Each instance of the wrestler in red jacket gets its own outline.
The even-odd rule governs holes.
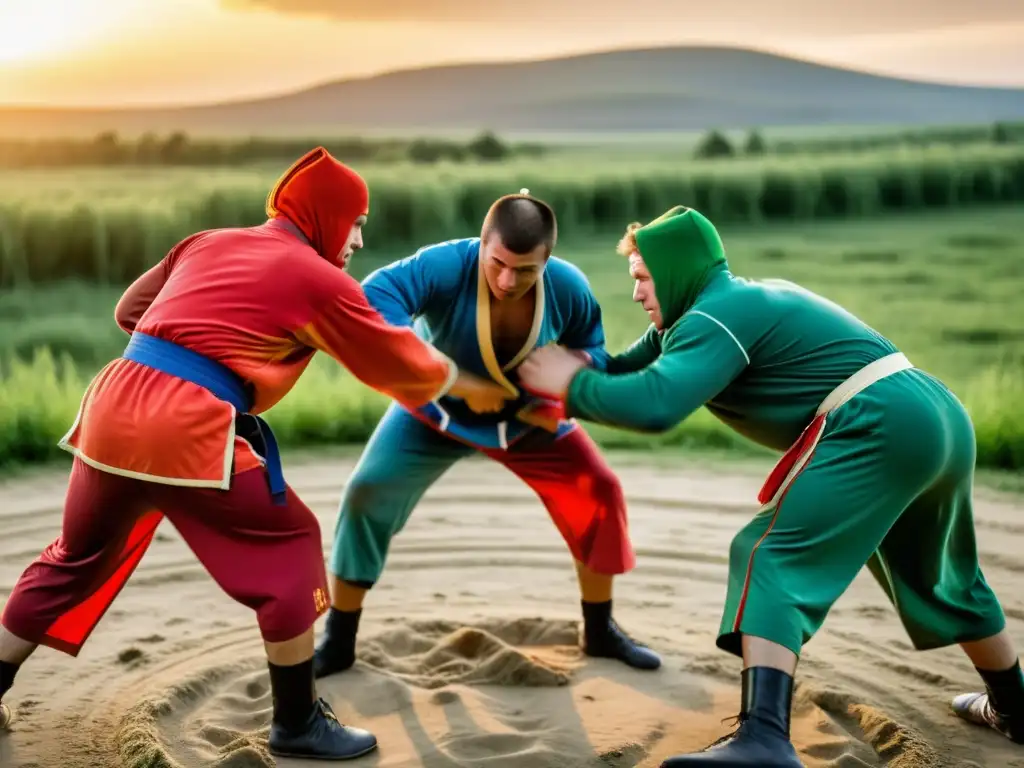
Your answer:
[[[0,623],[0,699],[11,687],[18,668],[40,643],[75,656],[138,564],[165,515],[218,584],[234,599],[254,610],[266,646],[274,705],[269,747],[273,754],[343,760],[374,750],[377,741],[370,732],[340,725],[327,703],[316,697],[312,665],[314,621],[329,607],[320,528],[313,514],[284,482],[273,434],[259,416],[289,392],[318,349],[332,356],[363,383],[415,409],[448,392],[461,394],[477,409],[497,409],[506,395],[498,386],[459,372],[452,362],[409,330],[388,325],[368,304],[358,282],[343,271],[349,256],[362,245],[361,229],[368,214],[368,190],[362,179],[319,147],[299,160],[283,175],[268,197],[268,221],[259,226],[205,231],[186,238],[128,289],[116,307],[115,320],[131,337],[123,356],[104,367],[89,385],[74,424],[60,444],[74,456],[60,535],[24,572],[7,601]],[[0,727],[11,712],[0,704]]]

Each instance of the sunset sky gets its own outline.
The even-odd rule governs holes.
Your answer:
[[[696,43],[749,46],[882,73],[967,84],[1024,86],[1024,0],[865,0],[854,4],[801,0],[717,0],[700,6],[681,0],[633,0],[613,3],[583,0],[389,0],[49,0],[0,1],[0,103],[103,105],[208,101],[274,93],[337,78],[438,63],[544,57],[608,48]]]

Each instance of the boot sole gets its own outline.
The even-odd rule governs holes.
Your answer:
[[[1012,743],[1019,745],[1024,745],[1024,736],[1018,737],[1007,734],[995,727],[987,721],[979,721],[965,716],[955,711],[952,713],[961,721],[969,725],[987,730],[1004,737]]]
[[[294,759],[328,761],[340,762],[359,758],[368,754],[379,748],[379,744],[374,744],[361,752],[342,757],[337,757],[316,755],[279,751],[272,748],[267,748],[271,755],[278,757]]]
[[[607,654],[601,654],[589,652],[583,648],[584,655],[591,658],[605,659],[618,662],[632,669],[643,671],[656,671],[661,668],[662,664],[660,657],[656,665],[640,665],[632,664],[618,656]]]
[[[1024,735],[1008,734],[997,728],[991,723],[983,718],[978,719],[971,715],[969,711],[961,711],[954,707],[951,707],[952,714],[958,719],[966,724],[992,731],[1002,736],[1007,739],[1012,743],[1020,745],[1024,745]]]

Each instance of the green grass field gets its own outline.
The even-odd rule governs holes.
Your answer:
[[[1018,205],[836,221],[784,223],[722,223],[721,230],[737,275],[790,278],[839,302],[894,340],[917,365],[942,377],[967,404],[978,429],[980,466],[1018,470],[1024,466],[1024,301],[1024,213]],[[55,442],[71,424],[88,377],[122,348],[127,339],[113,324],[112,311],[122,287],[64,281],[0,291],[0,357],[8,361],[0,377],[0,462],[31,462],[57,456]],[[318,359],[296,388],[268,417],[286,446],[362,441],[368,436],[387,401],[359,384],[328,359]],[[629,301],[632,287],[622,259],[613,253],[618,232],[565,238],[557,252],[585,270],[603,307],[610,349],[618,351],[645,329],[647,317]],[[597,427],[594,431],[606,447],[631,448],[659,445],[730,448],[757,453],[702,410],[672,433],[651,438]],[[359,277],[386,261],[408,254],[408,249],[377,246],[358,256],[352,273]],[[474,229],[453,228],[444,237],[473,236]]]
[[[867,152],[693,160],[683,153],[675,160],[655,153],[643,158],[609,150],[496,163],[466,163],[359,165],[371,186],[371,213],[365,234],[378,247],[396,249],[450,237],[452,232],[475,230],[496,197],[525,187],[552,204],[558,212],[560,235],[574,242],[617,233],[631,220],[649,220],[683,200],[722,225],[861,219],[934,210],[948,211],[1024,202],[1024,144],[981,144],[962,147],[899,147]],[[226,169],[149,169],[129,168],[10,172],[0,175],[0,288],[59,281],[72,277],[115,284],[128,280],[158,260],[177,241],[199,229],[261,223],[267,194],[285,163]]]

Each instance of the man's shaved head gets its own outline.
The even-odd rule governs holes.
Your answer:
[[[525,295],[539,279],[553,250],[557,235],[555,214],[549,205],[524,193],[504,196],[493,204],[485,218],[482,229],[480,257],[484,273],[493,296],[502,301],[509,299],[515,300]]]
[[[543,246],[544,254],[549,256],[553,249],[557,238],[557,225],[554,212],[549,205],[526,194],[503,196],[492,205],[483,223],[481,238],[485,241],[496,235],[508,251],[518,255],[528,254]]]

